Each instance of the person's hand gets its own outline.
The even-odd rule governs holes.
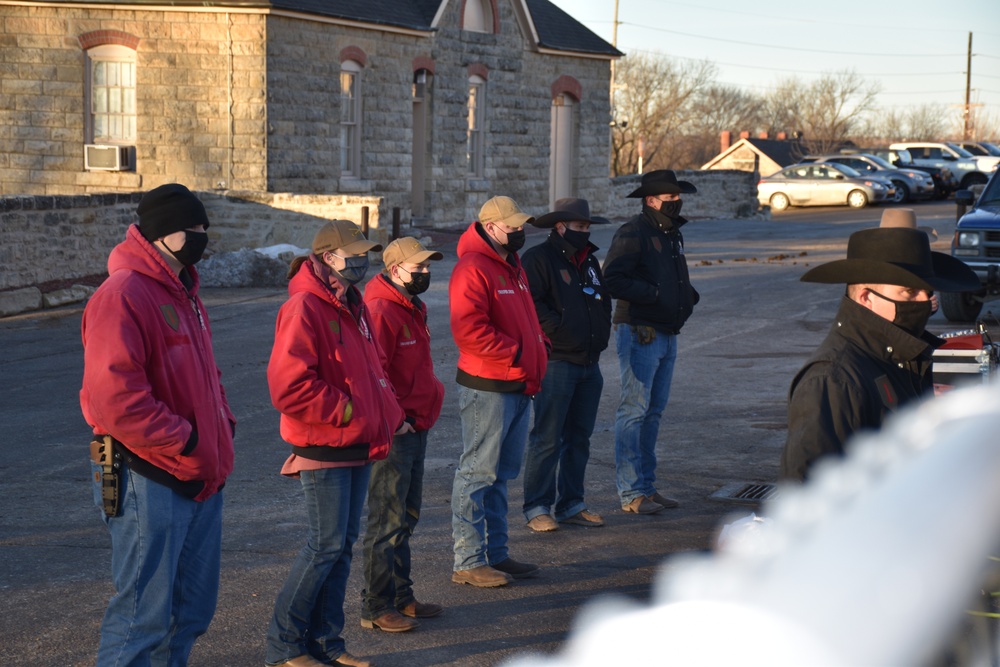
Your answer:
[[[637,338],[640,344],[645,345],[651,343],[655,338],[656,333],[653,327],[645,325],[637,325],[635,328]]]
[[[932,314],[937,312],[939,307],[939,300],[937,294],[933,293],[930,297],[931,307],[931,312]]]
[[[397,436],[409,433],[414,433],[415,430],[412,424],[408,421],[404,420],[397,430],[393,434]]]

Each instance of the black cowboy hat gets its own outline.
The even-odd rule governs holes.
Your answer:
[[[663,194],[692,194],[698,191],[692,183],[685,181],[678,181],[673,170],[655,170],[642,175],[641,186],[629,194],[626,198],[639,198]]]
[[[980,283],[975,273],[962,262],[942,253],[931,252],[927,233],[918,230],[900,227],[885,227],[855,231],[849,239],[846,259],[826,263],[809,270],[800,279],[805,282],[859,284],[888,284],[927,290],[938,290],[948,292],[974,291],[980,289]]]
[[[584,222],[594,224],[610,224],[610,220],[597,216],[591,216],[588,200],[578,198],[563,198],[556,201],[554,210],[536,218],[531,224],[540,228],[552,228],[557,222]]]

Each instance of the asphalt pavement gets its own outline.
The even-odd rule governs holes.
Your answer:
[[[658,442],[660,492],[680,499],[681,507],[651,516],[625,515],[615,495],[613,426],[619,386],[613,343],[600,362],[605,381],[587,478],[588,505],[607,520],[604,528],[563,527],[552,533],[534,534],[524,525],[520,476],[510,487],[510,555],[542,566],[540,576],[497,589],[478,589],[451,583],[451,485],[462,445],[454,378],[457,353],[449,332],[447,290],[459,231],[431,233],[445,260],[435,263],[428,302],[435,367],[446,388],[444,410],[429,439],[423,510],[413,543],[415,589],[419,599],[446,605],[445,613],[410,633],[390,634],[359,627],[361,553],[357,547],[346,599],[346,641],[349,652],[374,659],[380,667],[465,666],[494,665],[523,652],[557,652],[583,605],[613,595],[642,605],[657,573],[677,553],[709,549],[721,523],[755,508],[712,496],[732,484],[774,482],[784,438],[786,391],[794,373],[827,332],[843,290],[837,286],[804,284],[797,279],[808,267],[843,256],[850,232],[879,224],[880,206],[857,211],[845,208],[795,209],[766,220],[695,220],[684,228],[688,261],[701,301],[681,334],[672,392]],[[0,658],[4,664],[59,666],[94,664],[101,616],[111,593],[109,538],[92,498],[88,464],[88,431],[78,405],[83,360],[79,333],[82,305],[0,319],[0,366],[3,382],[0,422],[6,427],[0,462]],[[282,289],[209,289],[202,292],[212,322],[216,355],[238,424],[235,469],[225,489],[222,581],[218,609],[210,631],[196,644],[190,664],[240,667],[263,664],[265,634],[275,597],[304,538],[306,523],[299,484],[277,472],[289,451],[278,435],[278,414],[270,404],[265,377],[276,314],[286,295]],[[935,249],[945,252],[954,228],[954,202],[915,204],[919,221],[938,230]],[[591,228],[602,258],[617,225]],[[945,322],[939,312],[928,327],[937,333],[969,326]],[[546,232],[531,230],[527,245],[542,241]]]

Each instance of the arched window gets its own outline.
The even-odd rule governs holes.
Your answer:
[[[484,120],[486,79],[474,74],[469,77],[469,90],[467,108],[467,141],[468,175],[474,177],[482,177],[485,170],[484,147]]]
[[[494,12],[492,3],[488,0],[465,0],[462,21],[463,21],[462,28],[467,31],[485,33],[494,33]]]
[[[127,145],[136,144],[136,51],[126,46],[115,44],[104,44],[86,49],[86,94],[88,102],[86,121],[86,132],[89,143],[103,143]]]
[[[362,115],[361,110],[361,79],[362,65],[354,60],[346,60],[341,63],[340,82],[340,160],[341,176],[360,177],[361,152],[360,148]]]

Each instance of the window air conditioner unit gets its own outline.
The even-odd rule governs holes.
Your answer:
[[[85,144],[85,170],[126,171],[132,169],[132,147],[128,146],[97,144]]]

